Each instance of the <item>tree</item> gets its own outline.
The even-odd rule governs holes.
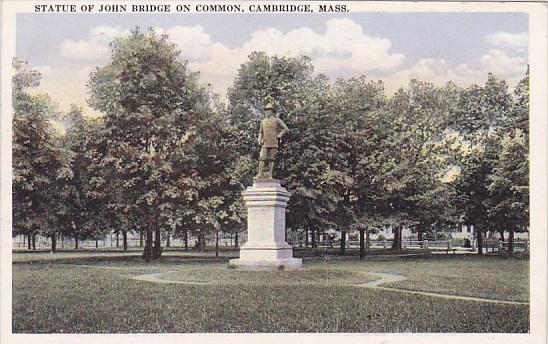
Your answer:
[[[488,220],[497,227],[502,236],[506,228],[509,232],[508,245],[508,251],[513,252],[514,231],[520,232],[527,231],[529,220],[529,169],[528,158],[529,108],[529,69],[527,69],[525,76],[518,84],[514,91],[513,106],[503,131],[499,136],[499,141],[497,146],[499,153],[496,159],[492,161],[493,168],[492,172],[488,177],[488,189],[490,193],[488,212]]]
[[[528,67],[524,76],[517,85],[514,90],[513,105],[507,124],[508,130],[519,129],[525,136],[526,142],[528,141],[529,131],[529,67]]]
[[[526,231],[529,223],[529,185],[528,150],[524,135],[518,131],[514,136],[508,135],[504,136],[501,143],[502,149],[498,160],[494,165],[492,173],[487,177],[490,196],[492,203],[488,210],[488,217],[490,221],[500,225],[502,230],[508,229],[509,233],[509,240],[508,251],[513,251],[513,246],[514,232],[519,232]]]
[[[509,221],[500,226],[502,234],[505,227],[509,224],[509,243],[508,250],[513,251],[514,231],[524,232],[528,230],[529,204],[529,181],[528,177],[529,171],[528,161],[529,123],[529,68],[527,68],[524,78],[519,82],[514,91],[513,106],[499,146],[501,151],[499,158],[494,161],[494,172],[490,179],[491,183],[489,187],[493,200],[490,218],[494,221],[502,222],[509,218]]]
[[[13,187],[12,191],[13,203],[13,227],[15,232],[26,234],[34,243],[34,236],[39,232],[50,237],[52,241],[52,251],[56,252],[56,241],[62,208],[61,186],[64,181],[72,177],[71,172],[66,163],[50,124],[50,120],[54,115],[54,106],[47,95],[31,95],[25,91],[30,87],[38,87],[40,80],[40,76],[38,72],[27,69],[25,62],[14,59],[13,64],[15,74],[12,81],[13,91],[12,95],[14,112],[13,127]]]
[[[168,158],[171,153],[185,136],[188,128],[193,126],[208,109],[207,91],[197,83],[197,74],[189,71],[186,62],[180,61],[180,53],[174,44],[168,42],[166,35],[160,36],[153,31],[141,32],[137,27],[128,37],[118,38],[111,43],[112,54],[109,64],[97,68],[91,75],[89,83],[91,94],[90,105],[97,110],[105,113],[105,124],[109,145],[109,155],[115,160],[114,164],[120,180],[123,200],[118,204],[111,204],[112,209],[124,209],[132,217],[141,219],[146,233],[145,259],[158,258],[161,253],[160,240],[161,228],[168,227],[169,209],[175,208],[179,186],[173,184],[173,175],[174,171]],[[152,232],[155,232],[155,244],[152,248]]]
[[[394,229],[394,238],[392,249],[397,250],[402,249],[402,231],[404,227],[415,228],[419,233],[427,230],[433,225],[446,220],[443,216],[449,215],[439,210],[450,209],[449,187],[442,181],[447,165],[443,144],[445,133],[446,123],[451,106],[451,97],[448,96],[450,85],[444,88],[437,88],[429,83],[412,80],[407,91],[399,90],[389,101],[386,116],[392,124],[383,130],[388,134],[379,147],[379,168],[375,177],[383,189],[377,195],[377,208],[380,217],[384,219],[386,225],[391,225]]]
[[[322,137],[313,138],[305,133],[311,133],[317,125],[324,125],[326,122],[316,118],[312,120],[308,117],[320,114],[319,109],[325,103],[320,96],[322,87],[328,85],[325,77],[312,78],[313,68],[308,57],[302,56],[296,58],[269,56],[261,52],[254,52],[249,55],[249,60],[240,67],[236,78],[228,93],[229,103],[227,108],[230,118],[230,124],[236,129],[235,143],[235,151],[241,156],[237,158],[235,170],[242,185],[250,185],[256,172],[259,147],[256,140],[263,108],[268,103],[272,103],[275,111],[290,129],[284,137],[278,153],[275,177],[280,178],[288,189],[293,192],[288,208],[287,224],[289,228],[295,229],[312,227],[318,224],[322,207],[318,176],[322,171],[324,163],[314,155],[321,149],[316,144]]]
[[[483,254],[483,236],[486,231],[494,229],[492,225],[488,220],[488,209],[491,202],[488,187],[488,178],[493,172],[493,163],[497,158],[499,153],[497,144],[500,133],[507,124],[512,108],[512,101],[505,82],[497,79],[489,73],[485,86],[481,87],[474,85],[462,91],[458,105],[453,113],[449,124],[463,139],[464,146],[461,150],[462,154],[459,163],[461,172],[456,182],[459,204],[463,219],[466,223],[474,225],[479,254]]]
[[[179,184],[186,185],[186,204],[180,208],[186,210],[179,220],[179,224],[185,223],[192,228],[200,228],[200,241],[202,244],[205,233],[214,232],[216,241],[216,256],[218,256],[218,242],[220,231],[230,226],[241,226],[242,217],[241,193],[244,187],[236,170],[237,155],[235,147],[237,133],[229,123],[229,119],[222,110],[212,108],[210,113],[201,120],[192,131],[189,131],[184,143],[180,145],[174,150],[172,158],[174,165],[179,174]]]
[[[109,174],[109,168],[106,163],[108,147],[101,120],[84,118],[81,108],[73,105],[70,111],[63,117],[66,133],[62,140],[64,149],[73,177],[63,185],[63,193],[64,223],[65,233],[74,237],[76,249],[80,239],[92,238],[97,239],[105,234],[104,230],[111,227],[107,220],[112,217],[108,206],[115,194],[114,190],[108,191],[108,186],[112,187],[116,184],[115,175]]]
[[[377,186],[374,182],[376,174],[376,150],[383,134],[379,132],[385,122],[382,117],[382,110],[386,102],[382,83],[368,80],[364,76],[347,80],[338,80],[325,97],[327,103],[323,110],[324,126],[318,131],[309,133],[310,137],[315,138],[314,146],[321,147],[322,154],[318,154],[326,166],[319,177],[319,188],[326,205],[322,215],[327,219],[329,225],[341,231],[341,240],[340,253],[345,255],[346,239],[347,231],[355,227],[362,228],[357,220],[373,210],[370,206],[375,195]]]

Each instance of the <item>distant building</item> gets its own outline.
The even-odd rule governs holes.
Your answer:
[[[469,239],[473,239],[475,235],[474,226],[472,225],[462,225],[460,228],[454,231],[450,232],[453,239],[463,239],[467,238]],[[515,232],[513,238],[518,239],[529,240],[529,232],[525,232],[521,233]],[[488,232],[485,237],[491,238],[495,238],[497,239],[501,236],[496,232]],[[505,230],[504,235],[506,241],[510,233]]]

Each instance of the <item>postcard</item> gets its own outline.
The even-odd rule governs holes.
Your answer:
[[[2,1],[1,176],[1,338],[3,343],[146,342],[220,342],[370,343],[447,342],[544,343],[546,339],[547,203],[547,5],[539,2],[213,1],[6,1]]]

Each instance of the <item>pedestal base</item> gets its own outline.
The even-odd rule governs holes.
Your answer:
[[[270,260],[251,260],[233,259],[229,261],[228,268],[234,268],[248,270],[297,270],[302,268],[302,259],[294,257],[286,259]]]
[[[274,179],[255,180],[254,185],[243,192],[243,196],[248,212],[248,242],[240,248],[240,259],[232,259],[229,263],[229,267],[254,270],[263,269],[271,269],[290,270],[302,268],[302,259],[292,257],[292,246],[285,242],[285,210],[290,193],[280,185],[279,181]]]
[[[292,257],[292,247],[284,242],[282,243],[276,243],[275,245],[267,247],[252,247],[245,245],[240,248],[240,258],[230,260],[229,265],[230,268],[236,268],[252,270],[291,270],[300,269],[302,266],[302,259]]]

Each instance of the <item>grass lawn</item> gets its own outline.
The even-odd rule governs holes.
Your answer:
[[[78,333],[197,332],[529,332],[529,306],[453,300],[354,286],[377,278],[367,272],[390,272],[403,274],[408,280],[396,283],[392,287],[504,299],[528,300],[528,260],[491,257],[456,257],[404,260],[370,261],[306,261],[306,271],[245,271],[225,269],[227,259],[167,256],[160,263],[144,264],[138,256],[81,257],[65,256],[60,260],[43,260],[36,254],[33,262],[14,254],[13,277],[13,331],[20,333]],[[206,285],[164,284],[133,280],[134,275],[164,272],[161,278],[183,281],[210,282]],[[78,267],[73,264],[78,264],[96,267]],[[444,274],[448,276],[449,282],[444,282]]]
[[[521,258],[490,256],[481,257],[475,256],[440,256],[433,259],[429,258],[382,261],[370,261],[366,263],[355,261],[345,263],[346,268],[357,271],[381,272],[402,274],[407,277],[407,280],[384,285],[393,288],[457,295],[477,297],[490,299],[527,302],[529,298],[529,260]]]

